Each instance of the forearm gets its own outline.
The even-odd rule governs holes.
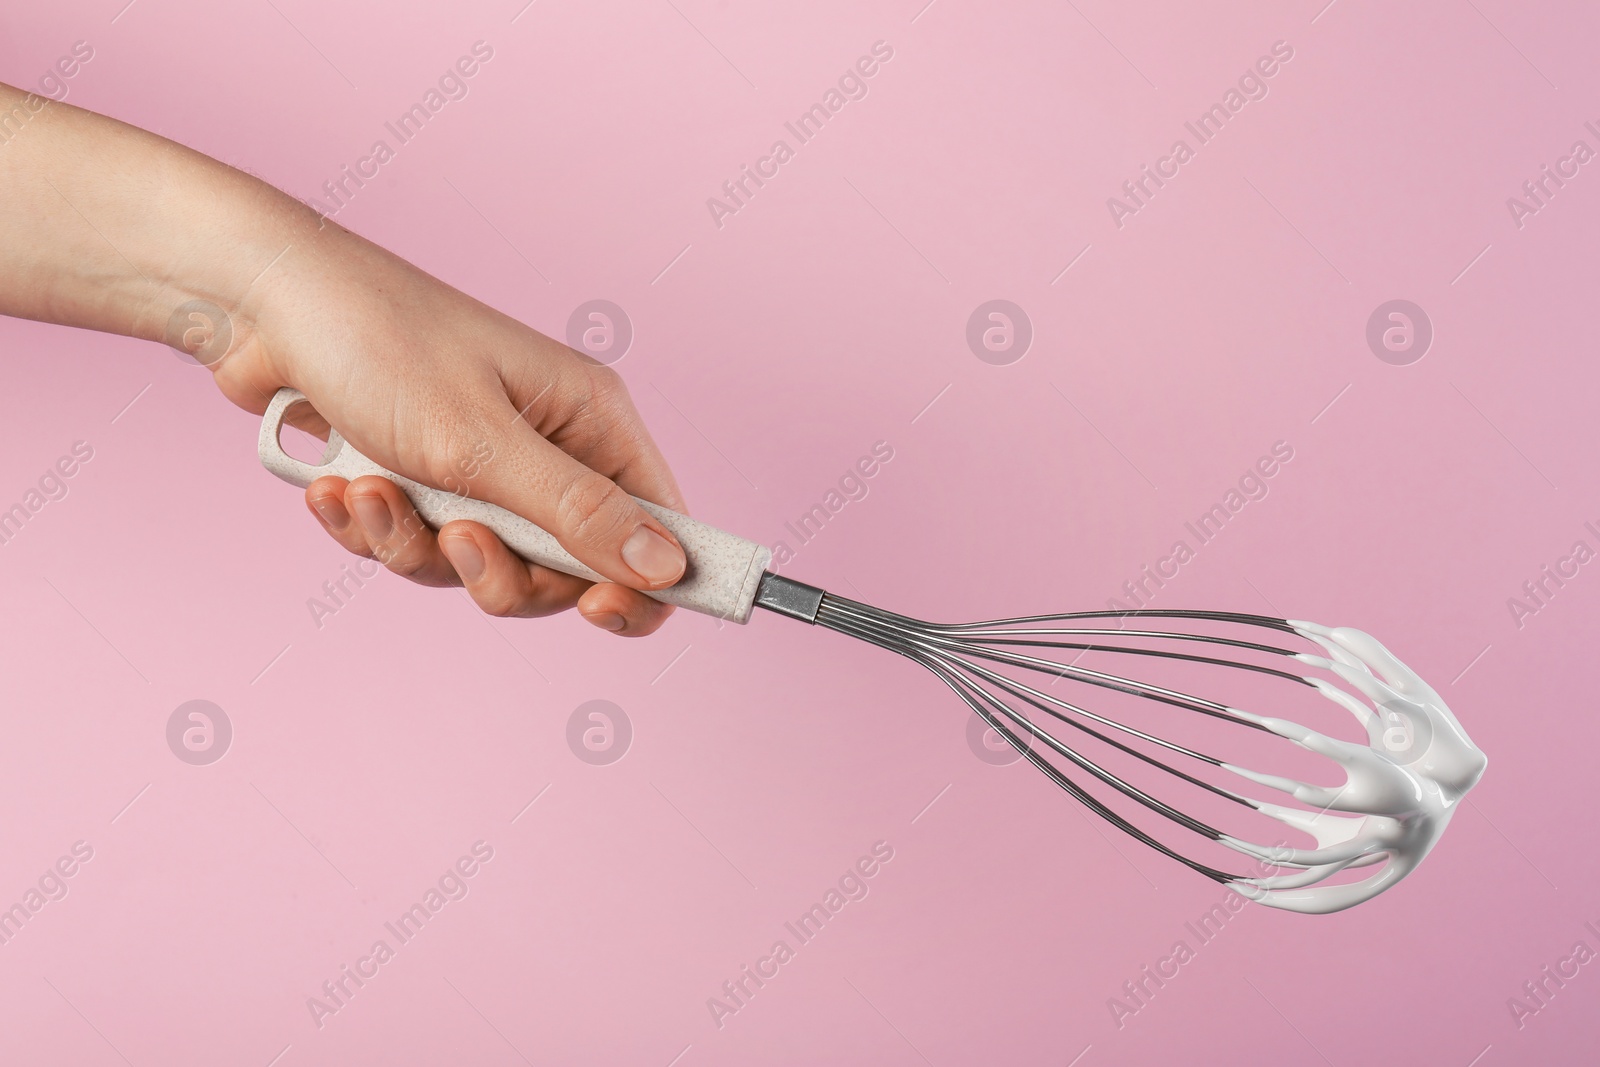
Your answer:
[[[0,234],[0,313],[155,340],[165,340],[172,311],[190,299],[206,299],[233,313],[250,302],[252,284],[287,246],[308,243],[320,224],[312,210],[262,182],[178,144],[107,117],[0,85]]]
[[[0,85],[0,313],[166,342],[206,365],[224,396],[260,414],[281,387],[294,387],[310,402],[291,411],[290,420],[316,433],[335,426],[350,444],[388,469],[436,488],[450,486],[524,516],[555,534],[573,555],[608,581],[592,583],[525,563],[483,527],[456,522],[434,537],[393,482],[378,478],[319,478],[306,499],[330,533],[352,551],[379,557],[400,574],[431,584],[462,582],[484,609],[503,615],[538,615],[576,605],[601,628],[634,636],[652,632],[670,610],[640,591],[665,588],[684,574],[686,559],[668,529],[629,496],[632,492],[682,511],[677,485],[614,373],[342,228],[267,184],[173,142],[105,117]]]

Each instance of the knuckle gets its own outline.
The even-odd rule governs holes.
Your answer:
[[[372,546],[373,556],[390,571],[404,577],[409,577],[419,569],[417,562],[389,543],[382,543]]]
[[[597,366],[590,369],[590,383],[583,410],[609,424],[630,419],[634,413],[634,405],[625,379],[609,366]]]
[[[362,539],[357,535],[353,537],[335,537],[342,547],[352,554],[363,558],[372,559],[378,558],[372,548]]]
[[[544,567],[532,567],[529,574],[530,584],[526,602],[525,618],[541,618],[560,613],[576,606],[580,594],[567,586],[564,574]]]
[[[470,454],[470,449],[462,447],[460,437],[452,436],[441,441],[428,449],[424,472],[426,483],[433,488],[460,495],[464,480],[463,457]]]
[[[619,373],[609,366],[596,364],[586,367],[589,379],[589,402],[598,405],[612,403],[629,395],[625,381]]]
[[[522,599],[509,590],[500,589],[478,591],[474,597],[481,610],[488,615],[501,618],[523,617],[526,612]]]
[[[495,451],[493,443],[498,435],[496,421],[492,416],[466,404],[457,404],[448,422],[434,427],[418,459],[419,467],[425,481],[434,488],[457,493],[483,473],[483,469]]]
[[[368,558],[372,558],[373,553],[364,534],[353,518],[343,529],[336,529],[322,520],[318,522],[319,529],[337,544],[351,554]]]
[[[625,492],[608,479],[592,471],[584,471],[569,481],[563,489],[557,502],[556,515],[558,525],[568,538],[589,545],[600,545],[609,535],[620,532],[627,519],[631,517],[632,505]]]
[[[415,549],[410,538],[402,537],[398,533],[392,540],[374,547],[374,555],[387,569],[398,575],[409,579],[415,577],[427,567],[428,561],[426,554]]]

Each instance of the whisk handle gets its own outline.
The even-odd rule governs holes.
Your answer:
[[[295,389],[279,389],[265,413],[257,445],[265,469],[304,489],[319,477],[332,475],[348,479],[374,474],[391,480],[406,494],[421,517],[435,530],[456,519],[473,520],[489,528],[510,548],[527,561],[593,581],[607,580],[569,554],[554,536],[533,523],[494,504],[427,486],[389,471],[359,452],[334,430],[319,464],[310,464],[289,456],[282,448],[279,435],[288,409],[306,398]],[[671,531],[685,551],[688,563],[684,577],[671,587],[646,594],[660,601],[742,624],[749,619],[759,584],[772,555],[768,548],[637,497],[635,501]]]

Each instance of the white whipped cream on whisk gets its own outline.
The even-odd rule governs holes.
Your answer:
[[[1259,811],[1314,837],[1316,849],[1270,848],[1226,836],[1223,843],[1268,865],[1303,869],[1230,881],[1229,886],[1250,899],[1272,907],[1304,913],[1331,913],[1361,903],[1395,884],[1415,869],[1441,836],[1468,791],[1480,780],[1487,762],[1438,693],[1373,637],[1359,630],[1290,620],[1297,633],[1327,649],[1327,657],[1301,652],[1295,659],[1333,674],[1367,701],[1323,678],[1308,679],[1324,696],[1350,711],[1369,734],[1366,746],[1339,740],[1293,722],[1232,709],[1236,714],[1342,765],[1348,778],[1342,787],[1322,787],[1229,764],[1225,767],[1247,779],[1284,791],[1318,810],[1313,812],[1262,802],[1256,804]],[[1341,884],[1317,884],[1340,871],[1380,863],[1383,868],[1365,879]]]

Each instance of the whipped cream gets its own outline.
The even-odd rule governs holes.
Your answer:
[[[1303,652],[1293,658],[1336,676],[1348,689],[1316,676],[1307,679],[1327,698],[1349,711],[1367,731],[1367,745],[1339,740],[1290,721],[1231,709],[1240,717],[1341,764],[1347,775],[1343,786],[1325,787],[1225,764],[1226,768],[1249,780],[1289,793],[1315,812],[1252,800],[1258,811],[1314,838],[1316,849],[1262,846],[1224,835],[1221,843],[1285,872],[1241,879],[1228,884],[1241,895],[1271,907],[1311,914],[1334,913],[1369,899],[1405,878],[1435,846],[1468,791],[1479,781],[1488,763],[1439,694],[1374,638],[1360,630],[1289,620],[1299,634],[1326,649],[1326,657]],[[1380,869],[1364,879],[1333,885],[1318,884],[1342,870],[1380,864]]]

